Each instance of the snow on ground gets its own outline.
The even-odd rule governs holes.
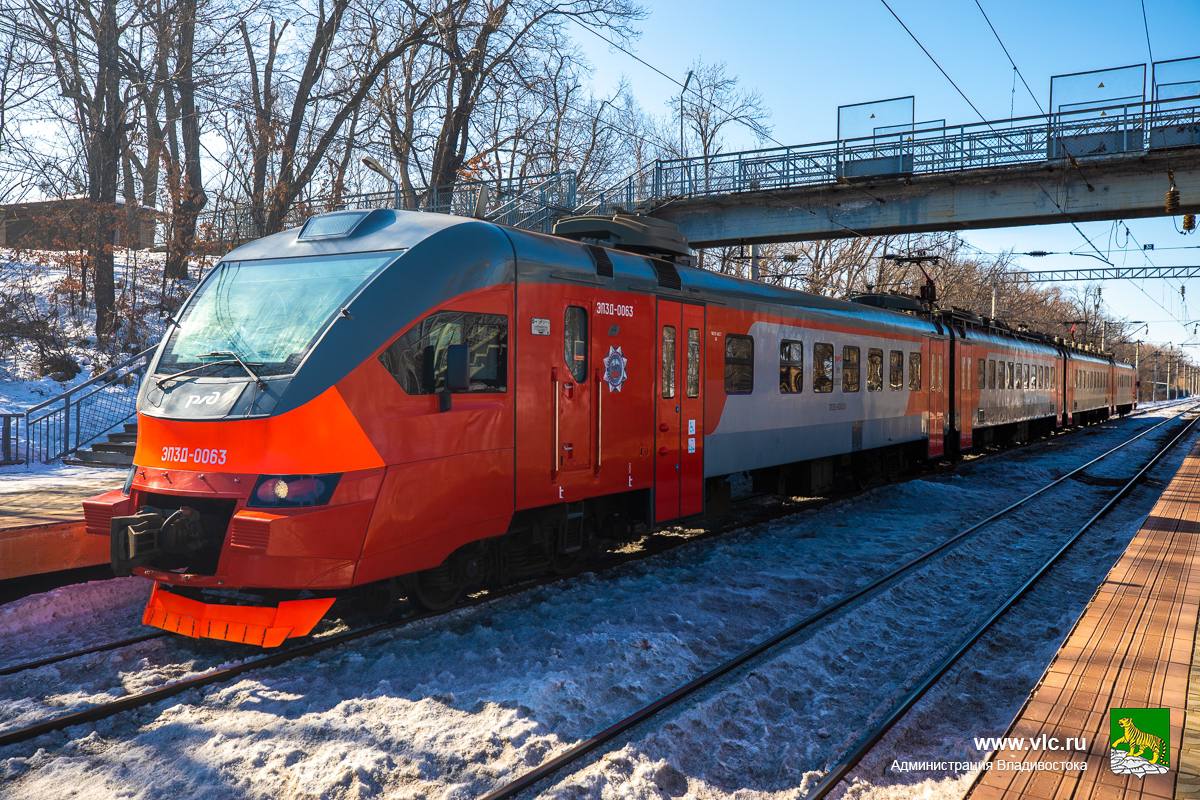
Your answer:
[[[62,347],[62,351],[80,365],[79,373],[63,380],[42,373],[38,344],[28,335],[7,343],[0,339],[0,412],[21,412],[91,378],[116,362],[158,341],[164,330],[168,312],[162,306],[164,291],[170,308],[196,284],[194,279],[162,283],[163,254],[147,251],[116,250],[114,268],[116,287],[118,323],[117,337],[123,352],[108,352],[95,345],[95,308],[77,302],[81,253],[0,249],[0,299],[7,297],[30,319],[15,322],[46,321]],[[205,266],[197,262],[191,268],[196,275]]]
[[[955,474],[911,481],[677,550],[600,575],[588,575],[431,620],[97,723],[0,750],[0,794],[16,798],[57,796],[220,797],[473,797],[533,766],[727,657],[1024,494],[1030,486],[1066,471],[1162,418],[1150,415],[967,465]],[[1040,504],[872,601],[870,614],[846,615],[671,711],[542,793],[554,797],[796,797],[904,685],[977,621],[968,610],[993,606],[1065,532],[1044,535],[1045,522],[1098,505],[1107,488],[1072,480]],[[1062,586],[1051,587],[1023,627],[987,647],[986,657],[927,699],[933,717],[901,744],[949,756],[973,735],[999,735],[1050,658],[1070,623],[1152,503],[1157,491],[1146,489],[1076,554]],[[64,707],[140,679],[137,669],[176,669],[155,658],[180,654],[141,651],[92,663],[110,682],[86,678],[71,666],[38,677]],[[3,638],[13,649],[68,649],[93,634],[50,621]],[[867,765],[860,793],[911,797],[913,776],[899,777]],[[96,628],[112,632],[140,612],[141,599],[131,593],[94,614]],[[33,685],[0,685],[7,703],[28,703]],[[57,590],[62,603],[80,607],[78,586]],[[1127,457],[1144,458],[1159,435],[1150,434]],[[1157,469],[1166,478],[1182,456],[1182,449]],[[945,794],[946,776],[928,776],[930,789]]]
[[[116,578],[66,586],[0,605],[0,640],[6,644],[0,654],[0,668],[43,657],[129,636],[135,633],[140,622],[141,610],[149,594],[149,582],[139,578]]]
[[[59,462],[12,465],[0,469],[0,494],[22,492],[36,492],[75,486],[84,487],[82,497],[94,493],[91,488],[98,482],[119,487],[128,473],[128,468],[73,465],[66,465]]]

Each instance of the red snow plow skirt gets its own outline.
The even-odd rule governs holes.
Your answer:
[[[156,581],[142,619],[143,624],[194,638],[208,638],[267,647],[278,647],[286,638],[306,636],[334,603],[334,598],[283,601],[276,607],[207,604],[160,589]]]

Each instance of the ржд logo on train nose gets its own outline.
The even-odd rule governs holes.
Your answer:
[[[190,407],[194,405],[215,405],[220,398],[221,394],[220,390],[215,390],[210,393],[203,395],[190,395],[187,399],[185,407]]]

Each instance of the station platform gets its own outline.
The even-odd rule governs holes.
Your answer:
[[[87,535],[84,530],[82,500],[122,484],[126,470],[71,467],[57,467],[41,472],[30,473],[19,468],[0,472],[0,581],[103,564],[109,561],[108,544],[106,538]]]
[[[1200,613],[1200,443],[1190,452],[1123,554],[1105,578],[1006,734],[1010,737],[1086,737],[1086,748],[1055,752],[1042,748],[1022,747],[996,752],[970,794],[970,800],[1128,798],[1200,798],[1200,643],[1196,634]],[[1121,744],[1120,718],[1135,720],[1128,713],[1118,712],[1116,734],[1110,709],[1154,709],[1169,708],[1169,748],[1163,747],[1167,767],[1127,758],[1120,748],[1111,764],[1112,744]],[[1137,734],[1150,724],[1134,725],[1133,738],[1148,745],[1140,757],[1153,762],[1153,741]],[[1034,769],[1034,763],[1074,762],[1074,768]],[[1112,766],[1141,773],[1120,775]],[[1138,721],[1152,719],[1136,711]]]

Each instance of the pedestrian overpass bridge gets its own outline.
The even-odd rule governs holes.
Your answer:
[[[1093,108],[1073,119],[1049,115],[913,130],[897,136],[871,137],[658,162],[576,206],[575,211],[640,210],[678,224],[694,247],[1011,226],[1165,215],[1165,196],[1172,180],[1180,192],[1177,213],[1200,211],[1200,96],[1158,110],[1120,106]]]

